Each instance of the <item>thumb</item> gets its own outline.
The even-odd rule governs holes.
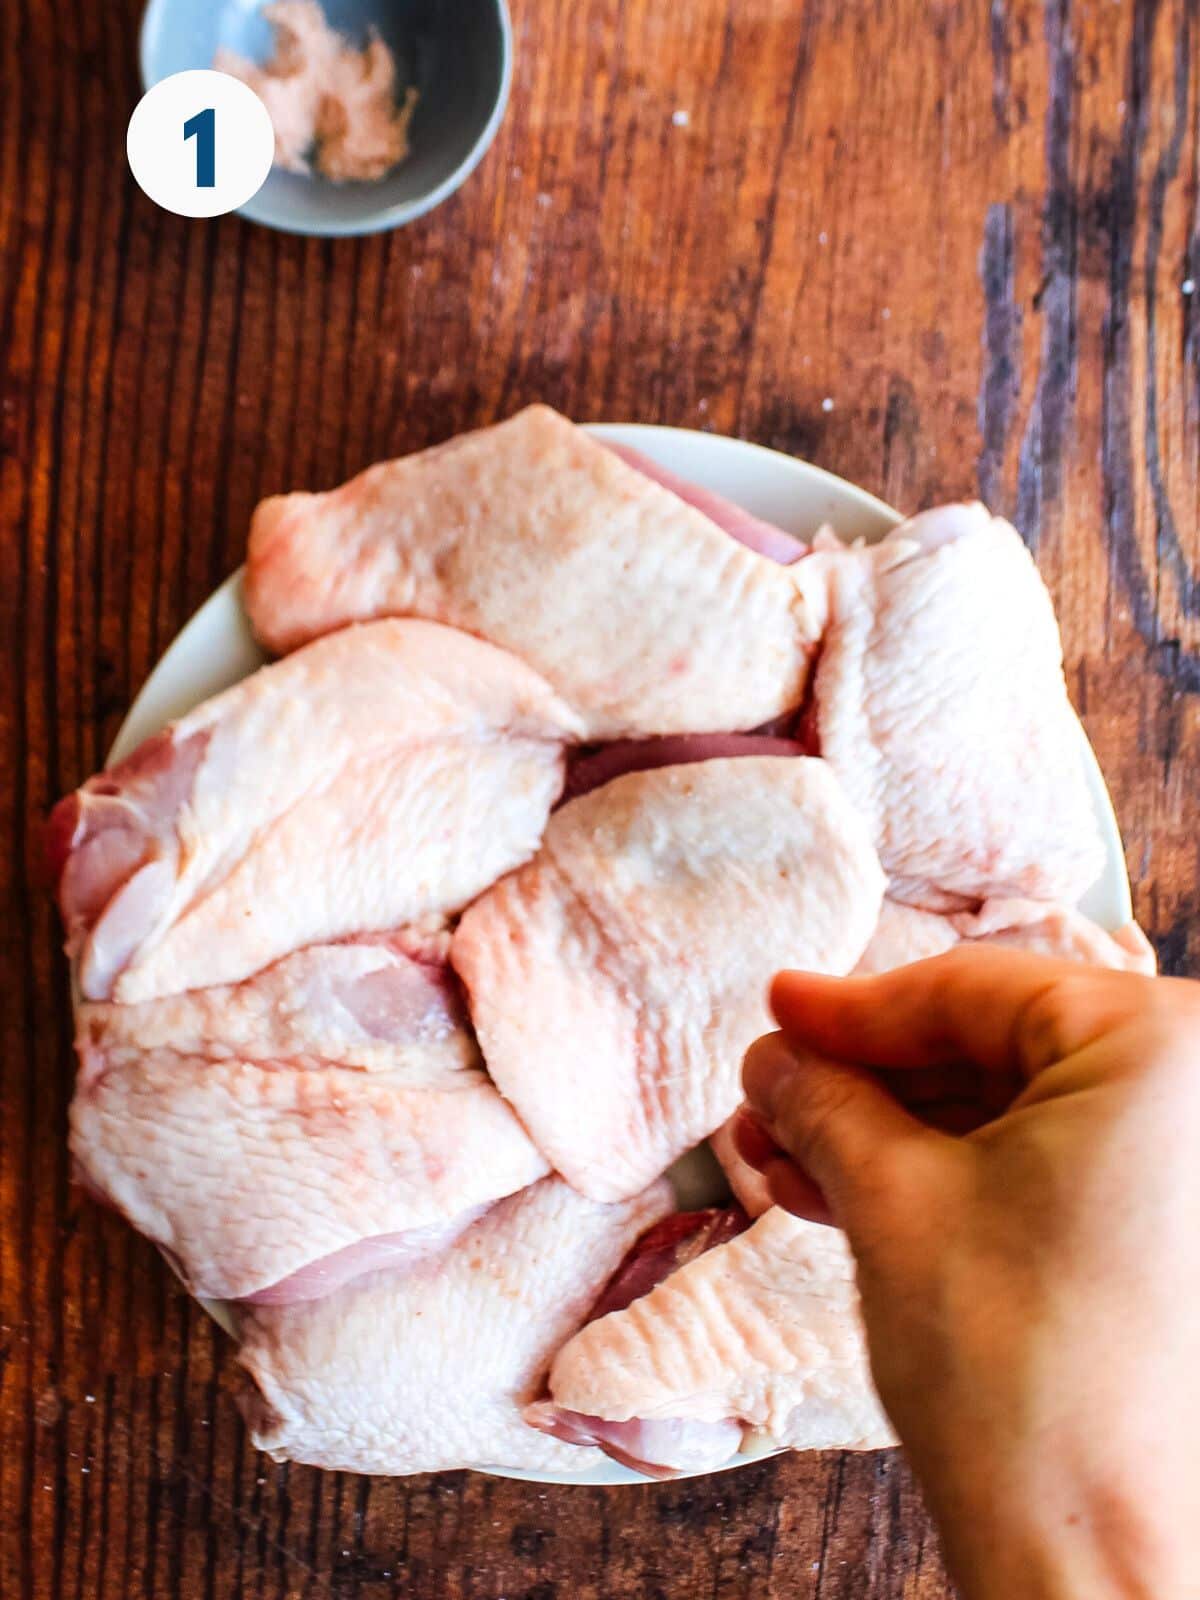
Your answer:
[[[759,1039],[748,1051],[743,1064],[743,1084],[749,1104],[773,1140],[821,1190],[834,1222],[848,1233],[853,1244],[885,1227],[889,1230],[910,1211],[917,1218],[925,1209],[917,1196],[953,1156],[956,1141],[916,1120],[868,1071],[791,1047],[780,1032]]]

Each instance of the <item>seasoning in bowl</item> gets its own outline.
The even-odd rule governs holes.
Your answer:
[[[213,66],[246,82],[266,104],[276,133],[275,165],[291,172],[319,175],[335,182],[381,179],[409,155],[408,130],[418,97],[415,87],[397,93],[397,63],[388,45],[373,30],[360,49],[330,26],[317,0],[275,0],[263,10],[274,31],[274,53],[262,66],[223,48],[217,51]]]

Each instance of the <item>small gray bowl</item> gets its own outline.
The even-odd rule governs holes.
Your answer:
[[[273,169],[262,189],[240,210],[250,220],[288,232],[329,236],[357,235],[396,227],[423,215],[457,189],[478,163],[495,136],[508,100],[512,59],[511,26],[505,0],[321,0],[330,25],[359,42],[373,25],[397,57],[402,84],[416,84],[420,97],[409,129],[410,155],[394,171],[378,181],[339,184]],[[272,48],[272,31],[261,14],[261,0],[150,0],[143,17],[140,45],[141,74],[147,88],[177,71],[210,67],[219,46],[226,46],[253,60],[267,60]]]

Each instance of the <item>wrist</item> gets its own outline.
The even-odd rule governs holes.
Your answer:
[[[995,1499],[984,1514],[973,1518],[958,1511],[937,1519],[943,1530],[947,1561],[965,1600],[1101,1600],[1193,1600],[1200,1591],[1200,1560],[1177,1521],[1146,1506],[1149,1490],[1128,1494],[1113,1490],[1075,1495],[1059,1489],[1044,1496],[1030,1483],[1010,1515]]]
[[[1075,1461],[1075,1471],[1044,1437],[1036,1462],[1016,1461],[1010,1473],[984,1469],[984,1456],[977,1454],[974,1470],[959,1456],[926,1479],[920,1470],[950,1568],[965,1600],[1185,1600],[1200,1598],[1200,1546],[1194,1537],[1194,1470],[1189,1462],[1177,1462],[1173,1471],[1164,1462],[1138,1461],[1138,1451],[1126,1451],[1118,1464]]]

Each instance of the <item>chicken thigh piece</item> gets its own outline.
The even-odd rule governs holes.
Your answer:
[[[258,1389],[246,1406],[255,1444],[275,1457],[357,1472],[397,1474],[486,1465],[532,1470],[579,1471],[600,1457],[556,1441],[524,1424],[521,1409],[542,1390],[553,1354],[573,1333],[634,1240],[672,1208],[670,1187],[663,1181],[621,1204],[606,1206],[584,1199],[558,1178],[548,1178],[491,1208],[443,1252],[405,1270],[377,1274],[322,1301],[300,1306],[246,1308],[239,1317],[240,1359]]]
[[[302,945],[458,910],[498,876],[532,855],[563,780],[563,741],[579,732],[573,717],[537,675],[507,652],[433,623],[389,620],[344,630],[258,672],[206,702],[61,803],[51,819],[51,852],[58,869],[58,896],[84,997],[134,1003],[193,988],[238,981]]]
[[[1155,952],[1139,926],[1131,921],[1111,934],[1076,910],[1055,903],[1014,899],[987,900],[976,912],[938,914],[889,899],[883,901],[877,928],[855,971],[863,974],[878,973],[939,954],[961,943],[988,943],[1029,950],[1060,959],[1153,975],[1157,968]]]
[[[141,1003],[82,1002],[76,1009],[76,1041],[83,1079],[142,1052],[167,1049],[211,1061],[244,1060],[316,1069],[331,1063],[369,1071],[404,1072],[409,1082],[436,1085],[464,1069],[482,1070],[482,1060],[465,1016],[458,986],[448,967],[450,936],[446,929],[404,929],[301,948],[241,983],[212,986]]]
[[[422,616],[464,629],[513,651],[543,675],[582,718],[588,739],[753,728],[801,703],[817,633],[798,575],[745,547],[700,511],[545,406],[532,406],[508,420],[412,456],[377,465],[330,493],[277,496],[262,502],[252,517],[245,596],[255,633],[273,651],[287,650],[353,620],[390,615]]]
[[[872,547],[822,549],[798,564],[811,593],[821,572],[827,581],[828,612],[808,722],[821,754],[838,773],[852,802],[867,817],[895,897],[934,910],[964,909],[988,897],[1021,897],[1076,902],[1102,869],[1103,852],[1085,775],[1083,741],[1065,691],[1059,635],[1050,600],[1027,550],[1013,528],[975,504],[946,506],[914,517]]]
[[[309,947],[245,982],[134,1005],[84,1004],[79,1013],[80,1070],[71,1111],[71,1147],[81,1178],[167,1253],[193,1293],[220,1299],[263,1297],[284,1301],[322,1295],[378,1262],[434,1248],[469,1222],[474,1211],[543,1177],[548,1165],[483,1071],[451,974],[406,953],[404,938]]]
[[[741,1054],[768,1025],[766,986],[773,973],[789,963],[835,974],[848,971],[861,955],[877,919],[884,881],[864,826],[826,764],[810,759],[748,756],[628,773],[561,807],[551,818],[538,856],[476,900],[462,918],[450,948],[489,1071],[549,1160],[580,1192],[606,1201],[634,1194],[723,1121],[739,1103]]]
[[[842,1235],[833,1229],[801,1220],[776,1207],[735,1237],[696,1256],[631,1304],[588,1323],[558,1351],[550,1370],[547,1396],[527,1409],[528,1420],[561,1436],[598,1442],[628,1463],[658,1474],[720,1465],[739,1446],[809,1449],[875,1449],[895,1442],[871,1382],[851,1255]]]

